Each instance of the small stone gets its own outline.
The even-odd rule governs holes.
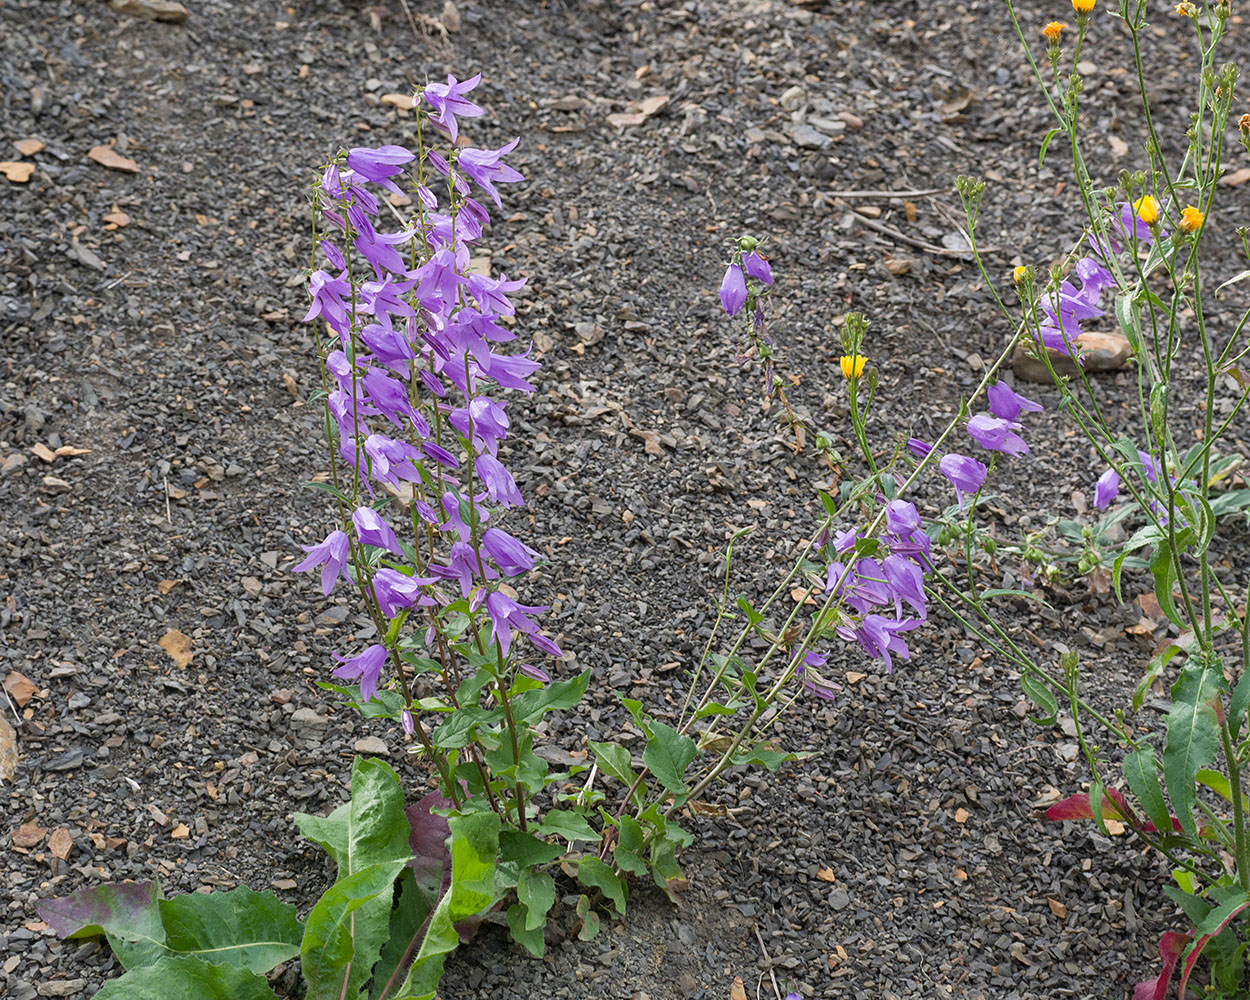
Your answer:
[[[837,888],[830,893],[829,900],[830,907],[835,911],[840,911],[846,908],[850,902],[850,898],[848,893],[845,889]]]
[[[381,756],[389,756],[389,749],[387,743],[377,736],[367,736],[355,741],[354,748],[357,753]]]
[[[252,576],[246,576],[241,579],[241,584],[248,595],[254,598],[259,597],[262,592],[262,584],[260,580]]]
[[[180,3],[169,0],[112,0],[112,6],[117,12],[141,17],[160,22],[180,24],[186,22],[189,16],[186,8]]]
[[[803,148],[825,149],[833,142],[829,136],[807,124],[802,124],[791,127],[791,136],[795,144]]]
[[[305,707],[296,710],[290,717],[290,724],[294,729],[323,730],[328,726],[328,720],[325,716],[319,715],[313,708]]]
[[[28,463],[26,456],[20,453],[13,453],[6,457],[2,465],[0,465],[0,475],[9,475]]]
[[[1084,350],[1084,367],[1085,374],[1123,369],[1133,353],[1126,337],[1121,334],[1087,331],[1078,336],[1078,343]],[[1012,367],[1017,377],[1030,382],[1050,384],[1051,377],[1044,361],[1039,357],[1031,357],[1030,353],[1036,353],[1036,348],[1022,340],[1017,346],[1012,357]],[[1068,356],[1049,349],[1050,361],[1056,373],[1061,376],[1076,377],[1078,372],[1076,363]]]
[[[803,87],[798,85],[794,85],[789,88],[780,95],[779,102],[784,109],[792,110],[804,102],[806,98],[806,93]]]
[[[35,989],[40,997],[68,997],[73,996],[81,992],[87,987],[86,979],[75,979],[73,980],[53,980],[41,984]]]

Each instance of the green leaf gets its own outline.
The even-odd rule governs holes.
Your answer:
[[[1039,709],[1039,715],[1027,717],[1034,723],[1041,726],[1050,726],[1054,724],[1058,715],[1058,702],[1050,687],[1036,676],[1033,670],[1025,669],[1021,675],[1020,681],[1023,692]]]
[[[1172,644],[1162,650],[1149,661],[1146,671],[1134,690],[1132,704],[1134,713],[1139,710],[1155,679],[1161,676],[1169,661],[1178,654],[1185,651],[1180,645]]]
[[[527,868],[521,874],[517,887],[518,900],[527,908],[525,930],[532,930],[543,927],[546,922],[546,916],[555,901],[555,885],[552,876],[545,872]]]
[[[1150,562],[1150,568],[1155,584],[1154,590],[1157,602],[1167,619],[1179,627],[1184,627],[1184,622],[1174,603],[1173,589],[1178,577],[1178,570],[1169,545],[1160,545],[1156,553]],[[1182,547],[1184,537],[1190,533],[1187,528],[1177,539],[1178,552]]]
[[[261,975],[299,954],[302,932],[294,907],[280,902],[272,892],[257,893],[245,886],[226,892],[202,894],[194,893],[160,901],[159,908],[169,947],[172,951],[191,955],[211,964],[226,964],[246,968]]]
[[[600,770],[619,781],[628,789],[634,786],[637,776],[632,767],[631,755],[627,749],[618,744],[590,741],[590,745]],[[634,790],[634,799],[641,803],[642,786]]]
[[[401,876],[396,889],[397,897],[390,919],[387,939],[373,972],[372,998],[377,1000],[392,978],[399,979],[401,963],[412,956],[406,954],[409,945],[422,930],[432,907],[430,897],[418,887],[411,868],[401,870]]]
[[[1040,170],[1049,146],[1051,142],[1062,130],[1057,127],[1053,127],[1047,132],[1041,144],[1039,153],[1038,166]]]
[[[753,627],[764,620],[764,616],[755,611],[755,610],[745,595],[739,595],[737,599],[737,605],[743,612],[747,619],[749,626]]]
[[[1250,268],[1240,272],[1216,288],[1217,293],[1224,288],[1250,278]]]
[[[579,860],[577,876],[579,882],[589,888],[598,888],[603,892],[605,897],[611,900],[618,914],[624,915],[626,908],[626,894],[623,880],[607,865],[594,856],[586,856]]]
[[[693,740],[664,723],[652,721],[652,734],[643,753],[643,762],[667,790],[677,795],[688,791],[683,775],[697,753],[697,747]]]
[[[1141,528],[1131,537],[1113,563],[1113,584],[1118,602],[1123,603],[1123,599],[1120,588],[1120,577],[1124,561],[1131,552],[1147,545],[1157,547],[1160,541],[1165,536],[1153,525],[1148,525]]]
[[[453,712],[431,735],[431,741],[435,747],[442,749],[456,749],[465,747],[474,740],[475,732],[479,727],[497,725],[504,717],[503,709],[490,710],[482,707],[462,706]]]
[[[307,989],[307,1000],[341,1000],[343,996],[356,997],[369,978],[388,933],[394,883],[406,863],[400,860],[366,866],[338,881],[327,890],[309,913],[300,950],[302,972]]]
[[[362,699],[358,685],[345,686],[319,680],[316,684],[324,690],[334,691],[344,699],[341,704],[353,708],[360,713],[363,718],[380,718],[399,719],[404,703],[402,696],[397,692],[382,688],[378,689],[373,698],[367,701]]]
[[[1044,606],[1049,606],[1048,602],[1042,597],[1037,594],[1017,589],[1003,588],[990,588],[981,592],[981,599],[997,597],[1015,597],[1033,601],[1041,604]]]
[[[502,831],[499,838],[499,860],[515,863],[526,868],[547,864],[561,856],[565,852],[561,846],[548,843],[535,837],[531,834],[517,831]]]
[[[36,911],[59,937],[69,939],[104,935],[123,968],[132,969],[152,964],[168,954],[165,930],[160,918],[159,901],[164,897],[157,881],[107,883],[76,892],[66,897],[41,901]]]
[[[514,719],[519,722],[532,724],[540,719],[546,712],[554,710],[567,710],[577,705],[586,690],[591,674],[591,669],[587,668],[576,676],[565,681],[551,683],[542,688],[524,693],[513,702],[512,709]]]
[[[1229,778],[1217,771],[1203,768],[1197,771],[1195,777],[1196,781],[1215,792],[1227,801],[1232,802],[1231,784]]]
[[[1118,294],[1115,301],[1114,311],[1120,326],[1135,353],[1140,353],[1140,337],[1132,304],[1132,300],[1128,295]]]
[[[540,835],[558,835],[562,840],[570,842],[581,841],[598,841],[600,836],[581,814],[570,810],[552,809],[546,813],[539,828]]]
[[[506,917],[513,939],[538,959],[544,955],[545,945],[543,929],[546,920],[540,920],[538,927],[531,927],[530,923],[533,918],[532,911],[522,902],[516,902],[507,910]]]
[[[1219,695],[1223,677],[1219,667],[1192,662],[1183,668],[1171,690],[1172,702],[1166,721],[1167,738],[1163,758],[1164,777],[1168,794],[1183,829],[1195,840],[1200,836],[1193,815],[1196,800],[1195,781],[1197,771],[1216,760],[1219,744],[1216,715],[1212,702]]]
[[[446,956],[459,945],[459,937],[454,924],[483,912],[494,904],[496,860],[499,850],[500,821],[497,814],[488,811],[448,817],[451,836],[452,875],[450,888],[443,896],[430,917],[427,933],[401,987],[393,995],[396,1000],[431,1000],[436,994]]]
[[[1141,805],[1148,818],[1155,826],[1158,831],[1166,833],[1172,829],[1172,822],[1157,774],[1156,760],[1153,748],[1147,745],[1142,749],[1131,753],[1126,756],[1123,766],[1124,773],[1129,786]]]
[[[1235,687],[1230,701],[1227,717],[1232,733],[1233,741],[1239,740],[1242,723],[1250,706],[1250,669],[1243,669],[1242,674]],[[1245,626],[1250,629],[1250,615],[1246,615]]]
[[[354,998],[366,983],[389,931],[394,880],[414,854],[408,840],[412,828],[404,811],[404,796],[396,773],[381,760],[358,758],[353,763],[350,800],[325,818],[297,813],[294,820],[304,836],[321,844],[335,860],[339,878],[316,905],[309,917],[300,951],[311,1000],[347,995]]]
[[[155,963],[128,972],[118,979],[106,983],[95,995],[96,1000],[180,1000],[185,997],[200,1000],[276,1000],[265,978],[248,969],[227,965],[213,965],[188,956],[169,956]]]
[[[641,732],[649,738],[650,736],[650,728],[647,719],[642,710],[642,705],[641,701],[620,695],[620,699],[622,703],[630,713],[635,723]]]
[[[351,498],[341,492],[329,482],[307,481],[302,484],[303,487],[318,490],[329,493],[343,501],[350,506],[352,502]]]
[[[736,754],[730,761],[731,765],[738,766],[753,764],[760,766],[773,773],[777,772],[782,764],[786,762],[801,759],[797,753],[779,751],[765,744],[761,744],[753,748]]]
[[[576,912],[583,923],[578,933],[578,939],[585,941],[590,941],[597,935],[600,929],[600,922],[598,914],[590,907],[589,898],[583,894],[578,900]]]

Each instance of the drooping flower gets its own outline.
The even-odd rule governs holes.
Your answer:
[[[473,90],[482,79],[479,73],[469,79],[458,82],[455,76],[449,74],[445,85],[436,83],[427,85],[423,94],[424,99],[434,112],[430,117],[431,121],[455,143],[458,137],[457,117],[471,118],[480,117],[485,113],[483,109],[465,98],[466,94]]]
[[[333,676],[341,679],[358,681],[362,700],[371,701],[376,693],[381,672],[387,661],[388,653],[385,646],[378,644],[368,646],[360,655],[346,660],[336,652],[331,653],[341,665],[333,671]]]
[[[959,505],[963,506],[965,494],[975,494],[985,483],[988,471],[986,466],[973,458],[956,453],[949,453],[942,458],[939,464],[939,469],[955,488]]]
[[[1182,230],[1188,233],[1196,232],[1203,225],[1204,215],[1199,209],[1191,205],[1188,205],[1183,209],[1179,225]]]
[[[403,555],[394,532],[377,511],[370,507],[360,507],[353,512],[352,519],[360,543],[384,549],[396,555]]]
[[[354,148],[348,151],[347,166],[362,178],[379,184],[386,189],[396,194],[402,194],[401,190],[391,178],[403,172],[403,168],[415,158],[415,154],[406,148],[398,145],[385,145],[375,149],[367,148]]]
[[[823,700],[834,700],[835,694],[833,687],[825,683],[811,679],[812,674],[819,677],[819,670],[826,665],[827,657],[813,650],[809,650],[795,669],[795,674],[803,680],[804,690],[812,692],[819,698]]]
[[[769,262],[757,252],[753,251],[743,255],[742,264],[746,274],[766,285],[772,285],[773,279]]]
[[[312,546],[301,546],[309,556],[294,567],[293,572],[305,572],[320,566],[322,570],[321,575],[321,583],[323,595],[328,597],[339,577],[348,578],[345,569],[350,553],[350,539],[342,530],[334,530],[329,533],[323,541]]]
[[[728,266],[723,277],[719,292],[720,300],[725,313],[732,317],[738,313],[746,302],[747,292],[744,274],[740,265],[733,263]]]
[[[1094,495],[1094,506],[1098,509],[1104,509],[1117,498],[1120,485],[1120,478],[1115,469],[1109,468],[1096,480]]]
[[[481,453],[475,460],[474,467],[484,486],[490,499],[505,506],[523,506],[524,501],[512,475],[502,463],[489,453]]]
[[[467,148],[461,151],[457,161],[460,170],[491,196],[497,207],[501,207],[501,199],[494,183],[510,183],[524,180],[523,176],[511,166],[500,162],[500,158],[513,150],[519,142],[518,136],[510,142],[494,150]]]
[[[494,591],[486,597],[485,603],[492,626],[491,639],[499,645],[504,655],[508,655],[514,629],[531,635],[537,631],[537,625],[527,616],[547,610],[545,606],[528,606],[520,604],[499,591]]]
[[[840,357],[840,367],[843,377],[847,379],[858,379],[862,376],[866,362],[866,357],[857,354],[844,356]]]
[[[1000,380],[986,391],[990,411],[994,416],[1007,421],[1016,421],[1022,411],[1039,411],[1043,409],[1042,405],[1015,392],[1006,382]]]
[[[489,528],[482,535],[482,548],[490,557],[501,572],[508,576],[513,576],[529,570],[533,567],[533,559],[538,553],[502,529]]]
[[[969,420],[966,428],[970,436],[986,449],[1014,456],[1028,453],[1029,449],[1025,441],[1015,432],[1020,425],[1012,421],[1005,420],[986,413],[978,413]]]
[[[918,438],[909,438],[906,445],[909,452],[918,458],[924,459],[933,449],[932,445]]]

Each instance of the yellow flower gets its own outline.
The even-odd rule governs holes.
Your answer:
[[[1175,8],[1175,12],[1182,15],[1189,16],[1193,15],[1196,11],[1195,6],[1188,0],[1182,0]]]
[[[844,377],[848,379],[857,379],[861,377],[866,363],[866,357],[857,354],[852,356],[842,356],[840,360],[841,370]]]
[[[1159,206],[1157,200],[1147,194],[1133,203],[1133,209],[1140,220],[1148,225],[1152,225],[1157,221],[1159,213]]]
[[[1057,44],[1060,38],[1061,32],[1067,25],[1061,22],[1053,21],[1047,24],[1042,30],[1043,36],[1052,44]]]
[[[1239,129],[1244,134],[1250,134],[1250,113],[1243,114],[1239,120]]]
[[[1014,267],[1012,275],[1014,283],[1019,284],[1023,279],[1027,271],[1027,266],[1022,265]]]
[[[1204,219],[1203,213],[1198,209],[1191,205],[1185,207],[1182,213],[1179,225],[1183,231],[1191,233],[1196,231],[1202,226]]]
[[[1096,0],[1072,0],[1072,6],[1077,14],[1087,14],[1091,12],[1095,5]]]

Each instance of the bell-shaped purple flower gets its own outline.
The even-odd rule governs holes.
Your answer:
[[[1042,405],[1017,393],[1004,381],[1000,380],[986,391],[990,411],[994,416],[1007,421],[1017,421],[1021,411],[1042,411]]]
[[[772,285],[773,279],[769,262],[756,252],[752,251],[743,255],[742,264],[746,274],[766,285]]]
[[[1106,508],[1117,498],[1120,486],[1120,477],[1114,468],[1108,468],[1096,481],[1094,493],[1094,507],[1098,509]]]
[[[505,506],[524,506],[524,500],[510,472],[492,454],[484,453],[478,456],[474,463],[475,469],[492,500]]]
[[[379,184],[391,192],[402,195],[402,191],[394,183],[391,178],[402,173],[404,166],[416,158],[413,152],[401,146],[393,145],[385,145],[375,149],[365,148],[354,148],[348,151],[347,166],[362,178]]]
[[[481,74],[479,73],[465,81],[458,81],[455,76],[449,74],[446,84],[433,83],[427,85],[423,93],[423,99],[434,110],[429,119],[441,130],[446,133],[454,145],[458,137],[457,117],[472,118],[483,116],[484,112],[482,108],[468,100],[464,97],[477,86],[481,79]]]
[[[537,633],[537,625],[526,616],[547,610],[545,606],[528,606],[519,604],[501,592],[495,591],[488,595],[485,602],[492,625],[491,640],[497,643],[505,656],[509,653],[514,628],[527,634]]]
[[[910,605],[922,619],[926,617],[926,604],[922,571],[916,564],[900,555],[891,554],[882,561],[883,571],[895,599],[896,614],[900,614],[901,609],[898,603],[900,599]]]
[[[934,449],[932,445],[918,438],[909,438],[906,445],[909,452],[918,458],[923,459]]]
[[[533,559],[538,553],[503,530],[496,528],[489,528],[482,535],[482,548],[490,557],[501,572],[507,576],[514,576],[533,568]]]
[[[737,314],[746,302],[747,294],[745,279],[741,266],[735,263],[729,265],[726,270],[719,291],[720,301],[725,312],[731,317]]]
[[[360,543],[384,549],[396,555],[403,555],[394,532],[377,511],[370,507],[360,507],[353,512],[352,519]]]
[[[322,570],[321,575],[321,584],[324,597],[328,596],[340,576],[350,581],[345,571],[350,553],[350,540],[342,530],[334,530],[329,533],[323,541],[312,546],[301,546],[309,556],[293,568],[293,572],[305,572],[320,566]]]
[[[510,142],[494,150],[468,148],[462,149],[456,162],[460,170],[491,196],[497,207],[501,207],[501,200],[494,183],[518,182],[524,180],[523,176],[512,167],[500,161],[501,157],[514,150],[519,142],[518,136]]]
[[[955,488],[959,505],[963,506],[965,494],[975,494],[985,482],[988,470],[986,466],[973,458],[956,453],[949,453],[942,458],[939,464],[939,469]]]
[[[886,529],[888,534],[897,537],[904,537],[920,527],[921,521],[919,514],[915,506],[911,502],[895,498],[886,505]]]
[[[334,651],[331,655],[342,664],[332,672],[334,676],[340,679],[358,681],[362,699],[366,701],[372,700],[377,690],[380,674],[387,661],[388,655],[385,645],[375,644],[370,646],[357,656],[346,660]]]
[[[372,590],[382,615],[386,619],[393,619],[402,609],[410,607],[417,603],[427,606],[434,604],[432,599],[422,593],[421,586],[436,583],[436,579],[411,576],[390,568],[382,568],[375,572],[372,581]]]
[[[967,431],[981,446],[989,450],[1015,456],[1027,453],[1029,449],[1026,442],[1014,431],[1020,426],[1016,423],[993,416],[987,413],[980,413],[973,416],[967,424]]]

